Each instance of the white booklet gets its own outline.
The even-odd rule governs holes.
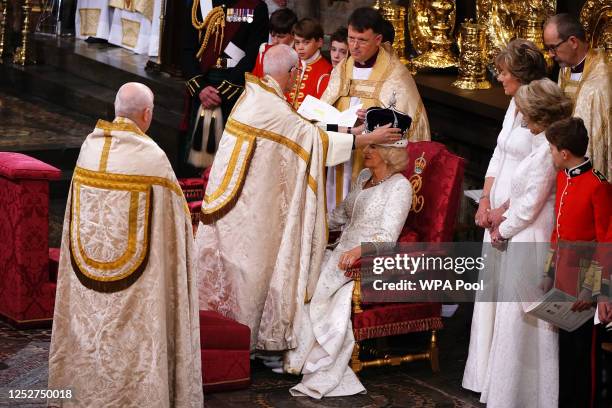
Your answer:
[[[581,326],[589,319],[593,319],[595,309],[591,308],[585,311],[579,312],[573,312],[571,309],[573,303],[578,299],[556,288],[552,288],[544,296],[541,300],[532,304],[526,309],[527,313],[546,321],[558,327],[570,332],[575,330]]]
[[[357,110],[361,109],[362,104],[355,105],[344,111],[340,112],[334,107],[310,95],[307,95],[301,104],[297,112],[308,120],[320,122],[327,124],[337,124],[338,126],[349,127],[353,126],[357,120]]]

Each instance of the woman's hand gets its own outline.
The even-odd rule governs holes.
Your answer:
[[[351,132],[351,134],[356,135],[360,135],[364,132],[365,128],[365,124],[362,124],[356,127],[352,127]]]
[[[494,228],[490,230],[491,242],[493,247],[498,250],[501,251],[505,251],[506,247],[506,239],[502,237],[499,231],[498,227],[494,227]]]
[[[475,222],[477,226],[484,228],[489,228],[493,225],[489,222],[488,215],[491,208],[490,201],[488,197],[484,197],[480,200],[478,209],[475,218]]]
[[[351,267],[353,263],[361,257],[361,245],[354,248],[341,254],[339,259],[338,268],[341,270],[346,270]]]
[[[503,215],[506,211],[506,208],[503,206],[493,209],[491,209],[488,213],[488,221],[490,225],[489,229],[490,228],[494,229],[498,228],[501,223],[506,219]]]

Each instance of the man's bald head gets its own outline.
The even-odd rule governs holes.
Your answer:
[[[143,132],[147,131],[151,121],[154,102],[154,96],[152,91],[148,87],[141,83],[131,82],[121,86],[117,93],[115,101],[115,116],[127,118],[135,122]]]

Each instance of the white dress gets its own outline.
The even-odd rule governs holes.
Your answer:
[[[370,170],[364,169],[360,174],[355,185],[345,200],[330,214],[329,229],[335,229],[344,226],[338,245],[333,251],[327,251],[318,283],[310,304],[305,304],[301,319],[295,322],[296,337],[298,341],[298,347],[285,355],[285,370],[292,373],[304,373],[303,380],[289,391],[295,396],[305,395],[319,399],[325,396],[341,396],[352,395],[366,391],[348,364],[354,347],[354,340],[351,321],[351,300],[354,281],[344,276],[344,272],[337,267],[341,254],[365,242],[393,242],[397,241],[411,206],[412,198],[412,188],[410,183],[402,174],[396,174],[381,184],[364,190],[363,185],[371,176]]]
[[[467,389],[477,392],[482,392],[483,381],[487,368],[495,318],[495,311],[496,307],[494,293],[497,287],[502,252],[492,249],[486,244],[491,242],[489,231],[485,228],[484,239],[485,246],[483,250],[486,254],[486,267],[479,278],[486,282],[487,287],[485,292],[479,292],[474,307],[470,338],[469,353],[465,368],[462,386]],[[531,153],[534,137],[528,129],[521,126],[523,116],[516,108],[514,98],[512,98],[504,118],[503,125],[497,140],[497,144],[487,170],[485,177],[495,177],[490,193],[491,208],[497,208],[507,201],[510,196],[511,179],[520,162]]]
[[[555,328],[544,321],[524,313],[521,303],[508,300],[508,292],[517,290],[517,283],[528,281],[535,287],[542,272],[547,250],[545,245],[534,245],[534,243],[549,243],[554,221],[554,185],[556,172],[544,133],[534,136],[532,153],[520,163],[511,182],[510,191],[510,206],[504,215],[507,219],[498,227],[502,236],[510,239],[508,249],[501,255],[500,284],[500,301],[496,305],[492,342],[480,402],[486,402],[488,407],[529,408],[554,407],[558,406],[558,337]],[[515,243],[532,243],[528,252]]]

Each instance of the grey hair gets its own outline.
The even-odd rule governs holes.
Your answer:
[[[263,65],[263,70],[264,74],[274,76],[289,72],[293,66],[297,64],[299,58],[297,52],[289,46],[284,44],[277,44],[270,48],[265,54]]]
[[[393,173],[399,173],[405,171],[408,166],[409,162],[409,158],[407,150],[405,147],[396,147],[376,146],[377,151],[383,160],[387,165],[388,170]]]
[[[550,24],[554,24],[556,27],[559,39],[564,41],[573,36],[585,43],[587,38],[585,30],[577,18],[567,13],[561,13],[550,17],[545,21],[544,28]]]
[[[115,108],[115,116],[125,117],[130,119],[142,113],[145,109],[149,108],[152,109],[154,104],[154,94],[145,84],[134,82],[124,84],[120,87],[116,95],[114,106]]]
[[[514,96],[517,107],[527,120],[545,128],[557,121],[571,116],[573,107],[572,101],[563,92],[556,83],[547,78],[535,80],[519,88]]]

